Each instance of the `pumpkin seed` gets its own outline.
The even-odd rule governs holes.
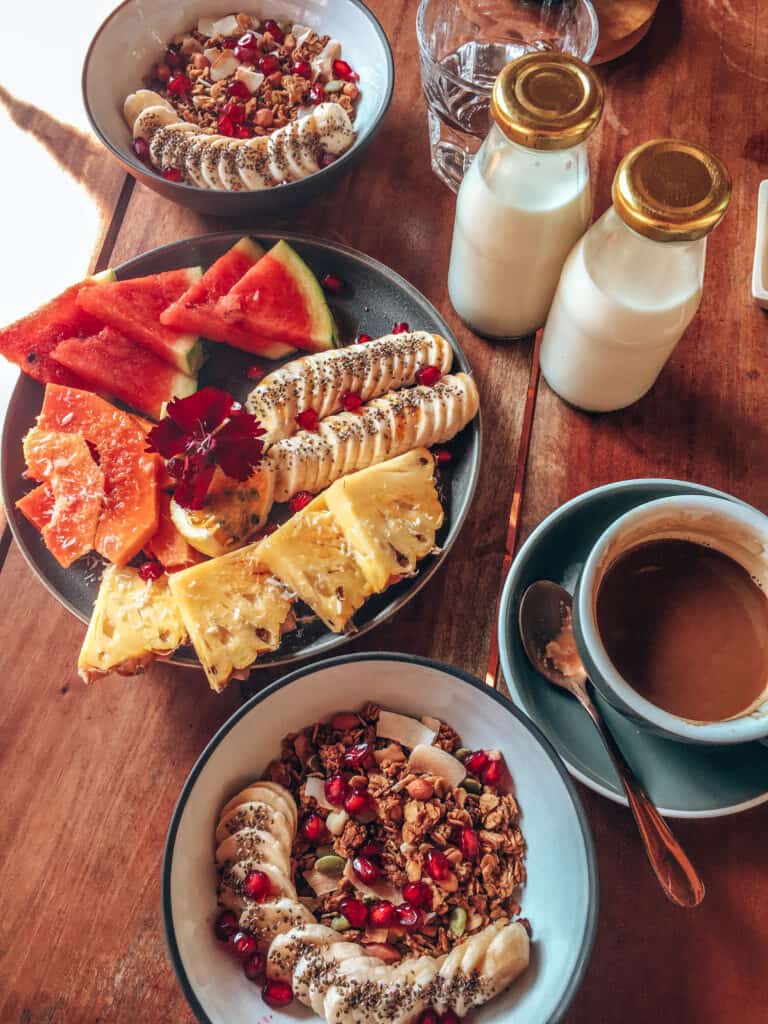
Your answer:
[[[464,934],[467,923],[467,913],[465,909],[461,907],[455,907],[449,916],[449,928],[454,935],[459,938]]]
[[[468,755],[471,753],[470,749],[462,747],[456,750],[454,755],[457,759],[463,763]]]
[[[466,778],[460,783],[460,787],[464,789],[469,793],[474,794],[478,794],[482,793],[483,788],[481,783],[478,780],[470,778]]]
[[[335,853],[333,845],[321,845],[316,848],[316,854],[318,858],[327,856]]]
[[[344,915],[339,915],[332,919],[330,926],[335,931],[339,932],[348,930],[351,926],[349,921]]]
[[[325,91],[328,93],[332,93],[339,92],[343,89],[344,81],[338,80],[333,80],[325,84]]]
[[[314,866],[316,870],[325,875],[332,877],[340,877],[344,870],[345,864],[345,860],[337,855],[333,854],[330,854],[319,857],[316,861]]]

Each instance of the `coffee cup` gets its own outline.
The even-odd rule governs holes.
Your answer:
[[[652,732],[679,741],[707,744],[731,744],[768,739],[768,517],[741,502],[706,496],[677,496],[644,503],[619,518],[596,540],[578,580],[573,606],[575,640],[587,671],[600,694],[615,708]],[[706,698],[711,714],[700,714]]]

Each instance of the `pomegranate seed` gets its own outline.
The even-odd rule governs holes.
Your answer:
[[[387,901],[378,901],[370,908],[369,918],[370,926],[378,928],[388,928],[394,924],[396,919],[395,908],[391,902]]]
[[[250,380],[260,380],[265,376],[266,372],[265,368],[258,364],[254,364],[247,370],[246,375]]]
[[[334,715],[331,721],[331,728],[342,732],[358,728],[361,723],[359,717],[355,714],[351,712],[341,712]]]
[[[173,95],[182,95],[190,90],[191,86],[191,81],[187,76],[181,73],[177,73],[170,78],[167,87],[168,91]]]
[[[343,280],[337,275],[333,273],[327,273],[321,277],[321,283],[324,289],[336,295],[341,295],[345,288]]]
[[[178,167],[169,166],[162,171],[162,177],[167,180],[175,182],[181,181],[182,176],[182,172]]]
[[[438,366],[428,365],[419,369],[416,374],[416,380],[418,384],[431,387],[438,383],[442,375]]]
[[[337,158],[338,159],[336,155],[328,153],[323,153],[319,159],[319,164],[321,168],[325,168],[336,162]]]
[[[403,321],[401,322],[396,322],[393,326],[392,333],[396,334],[407,333],[410,331],[410,326],[407,322]]]
[[[430,887],[426,882],[420,881],[407,883],[403,888],[402,892],[405,901],[414,907],[419,908],[431,902],[432,898],[432,891]]]
[[[278,58],[271,54],[260,57],[258,61],[258,68],[266,77],[280,70],[280,63]]]
[[[223,114],[218,117],[217,129],[218,133],[224,136],[233,137],[235,130],[235,125],[229,116]]]
[[[363,402],[359,394],[352,392],[346,392],[341,395],[341,402],[343,410],[350,412],[355,412],[362,406]]]
[[[326,780],[324,787],[326,798],[334,807],[342,807],[348,794],[348,787],[344,778],[340,775],[336,775]]]
[[[133,148],[135,153],[140,160],[145,161],[148,159],[149,153],[149,145],[145,138],[137,137],[133,142]]]
[[[372,762],[372,748],[370,744],[366,743],[362,743],[353,746],[347,749],[344,754],[343,759],[345,766],[354,769],[371,766]]]
[[[316,410],[310,408],[303,411],[295,417],[297,423],[300,428],[310,431],[316,431],[319,424],[319,416]]]
[[[244,82],[237,79],[235,79],[228,84],[227,91],[227,95],[234,98],[246,100],[250,98],[250,92]]]
[[[285,33],[273,19],[267,19],[263,24],[263,28],[265,32],[269,32],[276,41],[280,44],[284,43]]]
[[[325,822],[321,816],[315,813],[311,813],[303,820],[301,828],[302,833],[306,839],[313,843],[319,843],[327,837],[327,830]]]
[[[460,829],[459,838],[459,845],[464,857],[468,860],[474,861],[478,858],[480,850],[478,835],[476,831],[470,827],[464,827]]]
[[[431,1008],[423,1011],[417,1020],[417,1024],[439,1024],[439,1019],[438,1014]]]
[[[232,911],[226,910],[218,914],[214,927],[214,932],[216,937],[219,941],[226,942],[238,931],[238,920],[236,915]]]
[[[402,903],[395,908],[395,911],[398,924],[407,930],[411,930],[417,927],[421,923],[422,917],[421,911],[417,908],[408,903]]]
[[[373,340],[371,336],[367,334],[363,333],[357,336],[355,340],[355,344],[364,344],[369,342]]]
[[[274,980],[268,980],[265,984],[262,990],[262,996],[265,1002],[270,1006],[277,1008],[287,1006],[293,999],[293,992],[291,987],[288,983]]]
[[[426,870],[430,877],[436,881],[444,881],[450,876],[450,865],[445,855],[442,851],[433,848],[428,851],[426,857]]]
[[[233,38],[225,39],[221,45],[226,49],[235,49],[237,45],[237,40]]]
[[[230,941],[236,953],[245,957],[250,956],[257,950],[257,943],[255,937],[247,932],[238,931],[231,937]]]
[[[380,845],[374,841],[368,841],[357,850],[358,854],[369,858],[376,858],[380,856],[382,851]]]
[[[173,48],[168,48],[165,53],[164,57],[164,61],[169,67],[174,68],[179,67],[181,60],[179,55]]]
[[[381,874],[381,870],[369,857],[356,856],[352,862],[352,866],[355,873],[361,881],[369,884],[377,880]]]
[[[460,1024],[461,1019],[454,1011],[449,1009],[442,1013],[439,1018],[439,1024]]]
[[[293,74],[304,78],[309,81],[311,78],[312,71],[310,62],[305,60],[294,63],[291,70]]]
[[[341,914],[345,916],[353,928],[362,928],[365,924],[368,917],[368,910],[366,906],[362,901],[352,897],[347,897],[341,901],[339,907]]]
[[[376,818],[376,806],[374,800],[367,791],[355,790],[347,796],[344,803],[344,807],[348,814],[360,822],[365,823],[372,821]]]
[[[488,754],[483,750],[479,750],[468,754],[464,761],[464,766],[468,772],[475,775],[479,775],[489,762]]]
[[[323,102],[327,96],[323,84],[319,82],[315,82],[310,89],[310,100],[313,105],[317,105]]]
[[[158,561],[145,561],[139,568],[139,574],[142,580],[147,581],[160,579],[164,572],[163,568]]]
[[[244,963],[244,972],[247,978],[252,981],[260,981],[263,979],[266,964],[264,954],[257,952],[247,958]]]
[[[332,65],[334,78],[346,81],[353,81],[352,77],[354,73],[350,65],[347,61],[340,59],[334,60]]]
[[[245,139],[252,137],[252,132],[250,127],[246,125],[241,125],[237,127],[235,134],[236,138]]]
[[[252,870],[246,876],[243,882],[243,892],[249,897],[256,900],[261,900],[270,895],[271,890],[271,886],[269,878],[264,872],[257,870]]]
[[[438,465],[442,465],[450,463],[453,458],[452,452],[447,449],[438,449],[434,451],[435,459]]]
[[[252,63],[256,61],[258,53],[258,40],[255,34],[251,32],[247,32],[236,40],[233,46],[234,53],[238,60],[247,63]]]
[[[482,772],[481,777],[484,784],[489,785],[498,785],[501,780],[503,772],[503,767],[501,759],[496,759],[489,762]]]
[[[235,125],[242,123],[245,116],[245,109],[243,105],[233,100],[230,100],[223,106],[222,111],[223,115],[228,116]]]
[[[301,491],[292,497],[289,503],[289,509],[292,514],[294,514],[300,511],[304,508],[313,500],[314,496],[312,493],[305,491]]]

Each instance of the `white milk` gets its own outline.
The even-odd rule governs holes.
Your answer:
[[[497,338],[514,338],[533,333],[544,323],[567,254],[589,224],[592,208],[587,159],[583,146],[554,152],[532,151],[508,141],[495,126],[464,179],[459,191],[448,280],[449,295],[456,312],[478,333]]]
[[[575,245],[565,264],[545,328],[540,351],[540,368],[551,388],[569,403],[588,411],[613,411],[637,401],[649,390],[697,310],[701,299],[707,238],[689,242],[657,242],[633,232],[611,207]]]

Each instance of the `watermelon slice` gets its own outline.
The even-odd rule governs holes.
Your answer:
[[[109,270],[72,286],[43,306],[0,331],[0,354],[18,366],[24,373],[43,384],[55,383],[77,387],[86,386],[79,376],[58,363],[51,360],[51,353],[63,338],[84,337],[98,331],[102,324],[80,306],[77,299],[82,292],[106,281],[114,281],[114,273]]]
[[[337,328],[322,289],[315,276],[294,250],[284,241],[280,241],[260,260],[216,303],[215,311],[227,325],[227,339],[230,344],[260,355],[262,351],[259,339],[267,339],[311,351],[319,351],[335,347],[338,342]]]
[[[81,435],[95,447],[104,477],[105,500],[96,531],[94,546],[98,552],[116,564],[124,565],[139,552],[157,531],[159,514],[158,501],[158,471],[161,463],[158,456],[146,454],[146,431],[134,416],[113,406],[98,396],[86,391],[54,385],[47,385],[38,425],[45,430]]]
[[[157,531],[147,544],[145,550],[148,556],[155,559],[165,568],[171,570],[176,570],[193,565],[205,560],[205,556],[190,546],[174,525],[170,512],[171,496],[161,492],[159,496],[160,504],[159,526]]]
[[[98,289],[88,289],[77,297],[81,307],[105,324],[118,330],[134,341],[144,345],[158,356],[186,373],[195,375],[204,360],[203,349],[198,336],[163,326],[160,322],[160,314],[202,277],[202,267],[192,267],[103,285]]]
[[[105,327],[95,336],[81,340],[74,337],[61,342],[54,351],[53,358],[65,367],[80,376],[92,390],[108,395],[155,419],[160,419],[163,403],[171,401],[174,397],[185,398],[197,390],[197,380],[176,369],[143,346],[132,341],[111,327]]]
[[[228,323],[213,310],[218,299],[225,295],[264,254],[263,249],[247,236],[241,239],[209,268],[200,280],[195,283],[174,303],[162,312],[160,319],[162,323],[177,330],[200,334],[208,340],[228,343]],[[263,339],[254,339],[254,347],[259,344],[259,355],[268,359],[278,359],[292,353],[295,348]]]
[[[55,502],[53,492],[46,482],[38,486],[29,492],[16,502],[16,506],[35,528],[40,532],[50,522]]]

